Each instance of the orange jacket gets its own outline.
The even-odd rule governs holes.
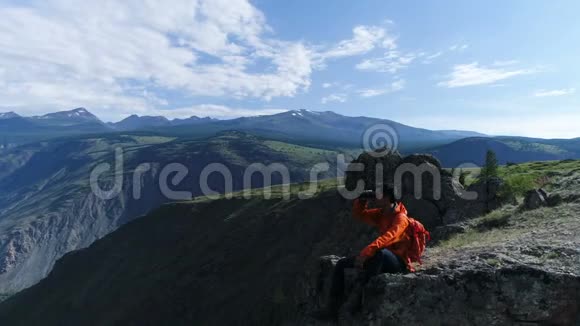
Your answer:
[[[377,228],[381,234],[380,236],[361,251],[360,255],[368,258],[373,256],[379,249],[387,248],[399,257],[405,262],[407,261],[407,250],[411,245],[411,240],[405,231],[409,223],[407,216],[407,211],[402,203],[398,203],[392,212],[390,212],[382,208],[376,208],[370,209],[358,199],[355,199],[353,206],[353,216],[362,221]]]

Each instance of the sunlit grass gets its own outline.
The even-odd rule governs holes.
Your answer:
[[[308,182],[288,184],[283,184],[275,185],[270,187],[258,188],[237,191],[232,193],[208,196],[200,196],[193,199],[193,202],[200,202],[210,200],[221,199],[230,197],[233,198],[263,198],[266,193],[269,193],[270,198],[283,198],[289,194],[290,197],[298,197],[301,193],[303,196],[307,194],[314,196],[317,194],[341,187],[342,179],[332,178],[324,179],[314,183]]]

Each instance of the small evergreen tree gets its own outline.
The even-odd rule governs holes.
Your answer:
[[[481,178],[483,181],[487,181],[491,179],[491,178],[498,177],[498,163],[496,155],[496,153],[492,150],[491,149],[487,151],[486,156],[485,164],[481,171]]]
[[[471,173],[468,171],[464,171],[461,169],[460,168],[459,177],[459,182],[462,186],[466,187],[466,180],[467,176]]]

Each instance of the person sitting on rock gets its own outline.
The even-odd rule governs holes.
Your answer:
[[[365,283],[373,276],[383,273],[405,273],[414,270],[411,263],[415,246],[414,228],[417,224],[423,234],[428,234],[421,224],[407,216],[407,211],[404,205],[395,199],[393,187],[385,186],[383,190],[382,199],[373,192],[366,192],[354,201],[352,211],[354,217],[377,228],[381,235],[362,250],[357,256],[339,259],[333,272],[328,308],[321,314],[327,317],[336,316],[343,300],[345,268],[362,268],[362,278]],[[373,201],[371,209],[368,201]]]

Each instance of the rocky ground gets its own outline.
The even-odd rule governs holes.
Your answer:
[[[505,206],[484,216],[452,225],[442,226],[433,232],[436,239],[426,251],[424,263],[415,274],[401,275],[381,275],[371,280],[363,290],[351,292],[349,302],[362,300],[362,306],[347,303],[341,310],[339,324],[346,325],[578,325],[580,321],[580,200],[577,195],[580,191],[580,171],[576,169],[552,172],[549,184],[551,196],[558,195],[564,199],[558,206],[526,209],[523,202],[516,206]],[[335,257],[323,257],[319,269],[319,278],[327,279]],[[326,294],[323,282],[312,299],[312,306],[320,306]],[[325,324],[307,317],[299,322],[315,325]]]

